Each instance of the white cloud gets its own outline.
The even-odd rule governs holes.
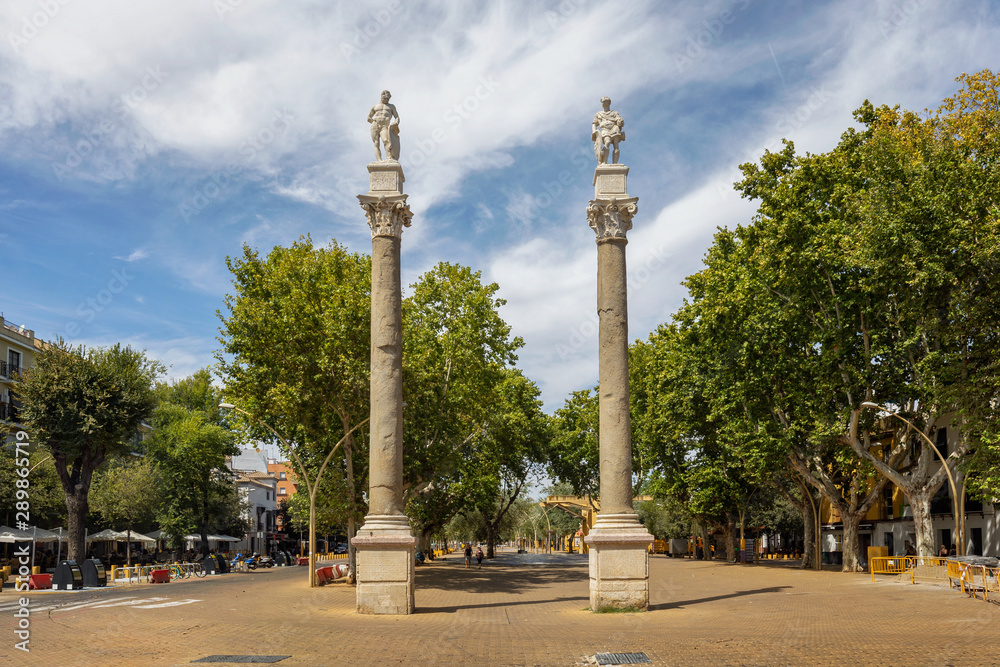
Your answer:
[[[135,250],[125,257],[119,256],[114,256],[115,259],[121,260],[129,263],[141,260],[149,257],[149,253],[144,249],[140,248]]]

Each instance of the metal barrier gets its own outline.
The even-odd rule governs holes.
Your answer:
[[[928,557],[913,556],[907,557],[911,561],[913,569],[911,578],[915,583],[917,579],[938,581],[943,582],[948,579],[948,560],[940,557]]]
[[[983,601],[989,601],[989,592],[993,592],[996,600],[1000,600],[1000,568],[992,568],[982,565],[974,565],[948,558],[903,556],[901,557],[872,557],[869,561],[871,580],[875,581],[875,574],[889,574],[902,575],[909,574],[911,583],[915,583],[916,578],[929,579],[946,582],[950,588],[957,588],[977,599],[981,593]]]
[[[913,582],[913,558],[904,556],[902,557],[872,557],[869,561],[869,566],[871,577],[871,581],[874,582],[876,574],[893,574],[897,575],[909,573],[912,584]]]

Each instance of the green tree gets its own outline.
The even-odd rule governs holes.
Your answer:
[[[233,277],[233,294],[226,296],[226,314],[219,313],[222,349],[216,354],[219,372],[224,381],[227,399],[250,417],[243,423],[254,438],[278,444],[291,458],[302,487],[313,497],[317,477],[343,440],[343,458],[335,462],[330,474],[343,475],[345,492],[337,506],[351,538],[366,509],[357,488],[364,486],[368,471],[363,439],[354,430],[368,418],[370,319],[370,257],[349,253],[334,241],[324,248],[315,248],[307,237],[286,248],[275,246],[265,259],[247,245],[239,258],[226,258]],[[355,550],[350,547],[351,578],[355,570]],[[315,530],[313,526],[310,551],[315,554]]]
[[[115,529],[123,527],[130,542],[132,533],[140,526],[152,520],[156,515],[159,504],[159,479],[155,468],[151,461],[143,458],[131,459],[124,459],[114,462],[95,476],[91,493],[91,506]],[[127,565],[131,566],[131,548],[127,555]]]
[[[407,405],[404,412],[404,503],[425,552],[432,534],[444,527],[460,509],[468,509],[475,493],[483,488],[485,468],[468,464],[477,456],[476,443],[484,438],[492,418],[500,419],[501,392],[508,369],[516,362],[516,350],[524,344],[520,338],[511,336],[510,326],[498,314],[505,301],[496,297],[499,285],[481,283],[481,274],[467,267],[441,262],[412,285],[413,294],[403,301],[403,392]]]
[[[467,470],[466,476],[475,482],[466,485],[472,505],[478,510],[484,521],[486,529],[487,558],[493,558],[495,544],[512,508],[521,496],[533,474],[539,472],[550,434],[546,417],[542,412],[538,388],[517,370],[507,369],[503,376],[495,403],[482,432],[473,442],[472,455],[462,467]]]
[[[152,413],[156,401],[151,386],[163,367],[157,362],[148,360],[144,353],[119,345],[108,348],[73,348],[60,341],[44,348],[36,354],[35,366],[21,375],[19,386],[25,425],[37,442],[48,449],[64,492],[68,518],[68,557],[79,562],[85,557],[85,521],[89,510],[88,497],[95,470],[109,459],[129,451],[141,423]]]
[[[163,403],[157,409],[152,420],[153,430],[146,443],[148,456],[154,461],[160,474],[162,501],[159,513],[160,526],[176,543],[182,536],[192,533],[200,533],[203,553],[208,551],[208,534],[238,526],[244,509],[232,474],[226,466],[226,457],[238,454],[239,450],[231,431],[210,421],[206,413],[171,403]],[[247,529],[243,524],[241,533]]]

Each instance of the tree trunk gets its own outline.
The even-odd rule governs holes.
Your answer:
[[[68,515],[67,524],[68,548],[67,559],[82,563],[85,558],[86,552],[85,527],[86,519],[89,509],[86,494],[65,492],[65,501]]]
[[[354,434],[350,430],[349,418],[341,417],[344,430],[347,434],[344,440],[345,470],[349,518],[348,523],[348,564],[349,570],[346,581],[350,585],[354,585],[356,581],[356,551],[352,543],[356,530],[355,522],[357,513],[356,502],[356,491],[353,467]]]
[[[804,504],[798,507],[803,519],[803,552],[801,569],[810,569],[816,567],[816,545],[815,518],[811,504]]]
[[[430,555],[431,551],[430,546],[430,542],[431,534],[433,530],[433,526],[426,526],[420,530],[419,545],[419,550],[423,552],[426,558],[430,561]]]
[[[726,548],[726,554],[727,562],[737,562],[736,529],[736,518],[732,512],[728,512],[726,522],[723,529]]]
[[[357,556],[356,551],[352,543],[353,538],[356,534],[357,527],[355,518],[350,516],[347,523],[348,539],[348,565],[349,571],[347,577],[347,583],[352,586],[356,580],[356,568],[357,564],[356,560]]]
[[[936,555],[933,531],[933,526],[930,514],[931,497],[926,492],[928,487],[924,487],[924,493],[907,496],[911,507],[915,530],[915,552],[918,556],[930,558]]]
[[[858,533],[860,520],[863,515],[844,512],[841,515],[843,530],[842,551],[842,572],[858,572],[862,571],[860,548]]]
[[[494,544],[496,532],[496,528],[494,524],[488,521],[486,522],[487,542],[487,547],[486,558],[491,559],[495,557],[494,548]]]

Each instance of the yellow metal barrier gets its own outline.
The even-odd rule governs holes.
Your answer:
[[[876,574],[904,574],[908,572],[910,575],[911,583],[913,583],[913,560],[909,557],[904,556],[902,557],[872,557],[869,561],[869,566],[871,577],[871,581],[874,582]]]
[[[912,578],[915,583],[915,579],[931,580],[945,582],[948,578],[948,563],[947,559],[938,557],[928,557],[912,556],[908,557],[913,565]]]

